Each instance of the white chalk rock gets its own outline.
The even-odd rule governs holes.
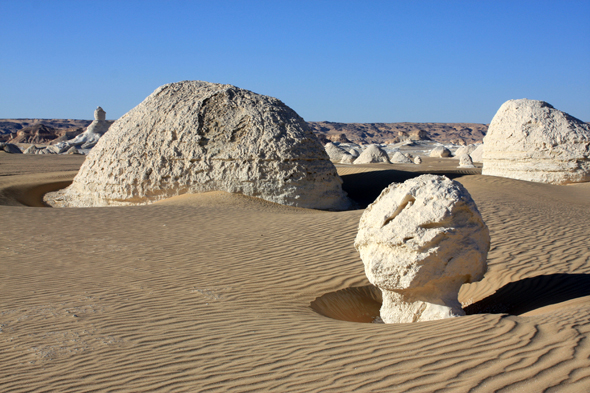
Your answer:
[[[332,143],[333,142],[328,142],[324,147],[331,161],[335,163],[353,163],[354,159],[348,152]]]
[[[477,147],[477,145],[473,144],[469,144],[471,145],[463,146],[461,147],[456,150],[454,154],[455,157],[460,157],[465,154],[466,154],[470,155]]]
[[[398,151],[396,151],[391,155],[390,160],[391,163],[398,163],[403,164],[408,163],[412,163],[412,162],[407,156],[402,153]]]
[[[354,164],[359,164],[382,163],[390,163],[387,153],[377,145],[372,144],[368,146],[365,150],[363,150],[359,156],[355,159]]]
[[[79,146],[83,148],[90,148],[94,147],[100,138],[107,132],[109,128],[109,124],[106,120],[106,113],[100,106],[94,111],[94,116],[95,120],[91,123],[83,133],[78,135],[74,138],[65,142],[70,146]]]
[[[481,280],[487,268],[486,259],[490,244],[489,232],[472,198],[462,185],[443,176],[423,175],[402,183],[394,183],[387,187],[362,215],[354,245],[359,252],[369,281],[382,290],[383,302],[380,314],[385,323],[415,322],[465,315],[457,298],[461,284]]]
[[[470,153],[470,157],[471,157],[473,162],[477,162],[481,163],[483,160],[484,145],[482,144],[481,144],[477,146],[475,150],[474,150]]]
[[[438,158],[451,157],[452,155],[450,151],[450,150],[443,146],[437,146],[430,152],[429,156]]]
[[[460,160],[459,167],[464,168],[475,168],[475,167],[471,158],[468,154],[462,154],[459,158]]]
[[[95,206],[144,204],[186,193],[197,193],[218,190],[243,194],[286,205],[309,208],[340,210],[349,207],[349,201],[341,187],[342,182],[322,145],[302,118],[278,99],[253,93],[233,86],[197,81],[186,81],[161,86],[137,106],[115,122],[88,155],[73,182],[68,188],[46,195],[46,201],[54,206]]]
[[[418,165],[422,164],[422,160],[420,156],[416,156],[414,159],[414,164]]]
[[[502,105],[492,120],[484,140],[485,149],[483,155],[483,174],[536,182],[556,184],[564,184],[590,181],[590,126],[543,101],[520,99],[508,101]]]

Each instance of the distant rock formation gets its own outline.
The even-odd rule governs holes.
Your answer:
[[[345,161],[344,163],[350,163],[355,159],[349,153],[337,146],[331,142],[328,142],[324,147],[331,161],[335,163],[341,163]]]
[[[22,152],[18,146],[14,144],[8,143],[2,143],[1,142],[0,147],[4,152],[12,154],[22,154]]]
[[[471,145],[463,146],[457,149],[454,154],[455,157],[460,157],[465,154],[466,154],[470,155],[477,147],[479,145],[472,144]]]
[[[185,81],[161,86],[136,107],[115,122],[90,153],[71,185],[64,190],[46,195],[46,201],[54,206],[95,206],[145,204],[177,195],[218,190],[239,193],[286,205],[309,208],[341,210],[347,208],[350,202],[341,188],[342,182],[323,147],[302,118],[278,99],[253,93],[233,86],[197,81]]]
[[[501,106],[490,124],[489,131],[484,140],[483,165],[482,174],[536,182],[556,184],[564,184],[590,181],[590,126],[566,113],[556,109],[547,102],[527,99],[509,100]]]
[[[380,312],[382,320],[386,323],[405,323],[440,319],[465,315],[458,300],[458,293],[462,284],[481,280],[487,268],[486,259],[490,244],[489,231],[468,191],[459,183],[443,176],[423,175],[400,183],[394,183],[387,187],[375,201],[367,207],[360,220],[358,232],[354,244],[364,263],[366,275],[370,282],[381,289],[383,302]]]
[[[356,164],[384,163],[390,163],[389,157],[386,152],[382,150],[379,146],[375,145],[370,145],[364,150],[363,150],[353,163]]]
[[[106,121],[106,113],[99,105],[94,113],[94,120],[83,133],[77,136],[73,139],[65,142],[68,146],[73,146],[88,149],[94,147],[98,141],[108,130],[111,123]]]
[[[399,151],[395,151],[389,158],[391,163],[400,163],[398,164],[412,163],[412,160],[411,160],[405,155]]]
[[[443,146],[438,146],[433,149],[432,150],[429,155],[430,157],[441,158],[451,157],[452,155],[450,151],[450,150]]]
[[[418,165],[422,164],[422,160],[420,156],[416,156],[413,161],[414,161],[414,163]]]
[[[459,167],[464,168],[475,168],[475,167],[471,158],[468,154],[462,154],[459,158],[460,160]]]
[[[479,162],[479,163],[483,162],[483,156],[484,146],[485,145],[481,144],[477,146],[475,150],[473,150],[470,154],[471,157],[473,162]]]

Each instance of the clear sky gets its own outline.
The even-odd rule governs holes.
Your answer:
[[[465,122],[488,123],[502,103],[509,99],[526,98],[543,100],[581,120],[590,121],[590,1],[519,1],[481,0],[459,1],[358,1],[216,0],[172,1],[0,0],[0,118],[64,118],[91,119],[97,104],[106,109],[108,119],[117,119],[139,103],[160,85],[183,80],[200,80],[229,84],[281,99],[307,120],[345,122]]]

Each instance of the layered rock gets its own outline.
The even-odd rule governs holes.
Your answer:
[[[166,85],[157,89],[140,104],[116,121],[91,151],[71,185],[64,190],[46,195],[46,200],[54,206],[92,206],[144,204],[181,194],[219,190],[243,194],[286,205],[322,209],[346,209],[350,203],[341,187],[342,182],[323,147],[302,118],[278,99],[253,93],[233,86],[197,81],[185,81]]]
[[[359,252],[365,267],[365,272],[370,282],[382,290],[383,302],[380,313],[384,323],[399,323],[431,320],[465,315],[457,298],[461,284],[481,280],[487,268],[486,259],[490,244],[489,232],[472,198],[462,185],[443,176],[423,175],[402,183],[393,183],[366,209],[361,218],[354,246]]]
[[[429,155],[431,157],[440,158],[451,157],[452,155],[450,151],[450,150],[443,146],[438,146],[433,149],[432,150]]]
[[[366,149],[362,151],[360,155],[355,159],[354,164],[359,164],[382,163],[390,163],[389,157],[385,151],[378,146],[373,144],[374,145],[369,145]]]
[[[520,99],[508,101],[502,105],[490,123],[488,133],[484,139],[483,174],[536,182],[556,184],[564,184],[590,181],[590,126],[566,113],[556,109],[545,101]]]

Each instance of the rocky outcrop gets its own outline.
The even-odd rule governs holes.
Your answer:
[[[452,155],[450,151],[450,150],[443,146],[438,146],[433,149],[432,150],[429,155],[431,157],[440,158],[451,157]]]
[[[3,143],[2,146],[3,151],[7,153],[16,154],[22,154],[22,152],[18,146],[14,144],[8,143]]]
[[[272,202],[299,207],[322,209],[347,209],[349,201],[341,187],[342,182],[323,147],[302,118],[278,99],[253,93],[233,86],[197,81],[185,81],[161,86],[136,107],[116,121],[91,151],[71,185],[64,190],[46,195],[46,200],[54,206],[93,206],[143,204],[182,194],[218,190],[258,197]]]
[[[484,139],[483,167],[482,174],[497,176],[529,181],[556,184],[564,184],[590,181],[590,126],[566,113],[556,109],[546,102],[526,99],[509,100],[501,106],[490,124],[488,133]]]
[[[471,157],[473,162],[477,162],[481,163],[483,160],[484,145],[482,144],[481,144],[477,146],[477,148],[470,153],[470,157]]]
[[[351,163],[355,159],[348,152],[342,149],[334,144],[330,142],[324,145],[324,147],[331,161],[335,163]]]
[[[490,244],[489,232],[472,198],[462,185],[443,176],[424,175],[401,183],[393,183],[366,209],[361,218],[357,235],[354,244],[360,255],[365,267],[365,272],[370,282],[382,290],[383,302],[380,312],[382,320],[387,323],[399,323],[432,320],[465,315],[457,298],[461,284],[481,280],[487,268],[486,259]]]
[[[413,161],[415,165],[416,164],[418,165],[422,164],[422,160],[420,156],[416,156]]]
[[[464,168],[475,168],[475,167],[471,158],[468,154],[462,154],[459,158],[460,160],[459,167]]]
[[[377,145],[369,145],[366,149],[362,151],[360,155],[355,159],[354,164],[359,164],[382,163],[390,163],[389,158],[386,152]]]
[[[479,145],[472,144],[471,145],[463,146],[457,149],[454,154],[455,157],[460,157],[465,154],[466,154],[470,155],[477,147]]]
[[[99,105],[94,113],[94,120],[83,133],[77,136],[73,139],[66,142],[67,146],[74,146],[86,149],[94,147],[98,141],[108,130],[111,123],[106,121],[106,113]]]
[[[412,163],[412,161],[405,155],[399,151],[395,151],[389,158],[391,163],[396,163],[403,164]]]

